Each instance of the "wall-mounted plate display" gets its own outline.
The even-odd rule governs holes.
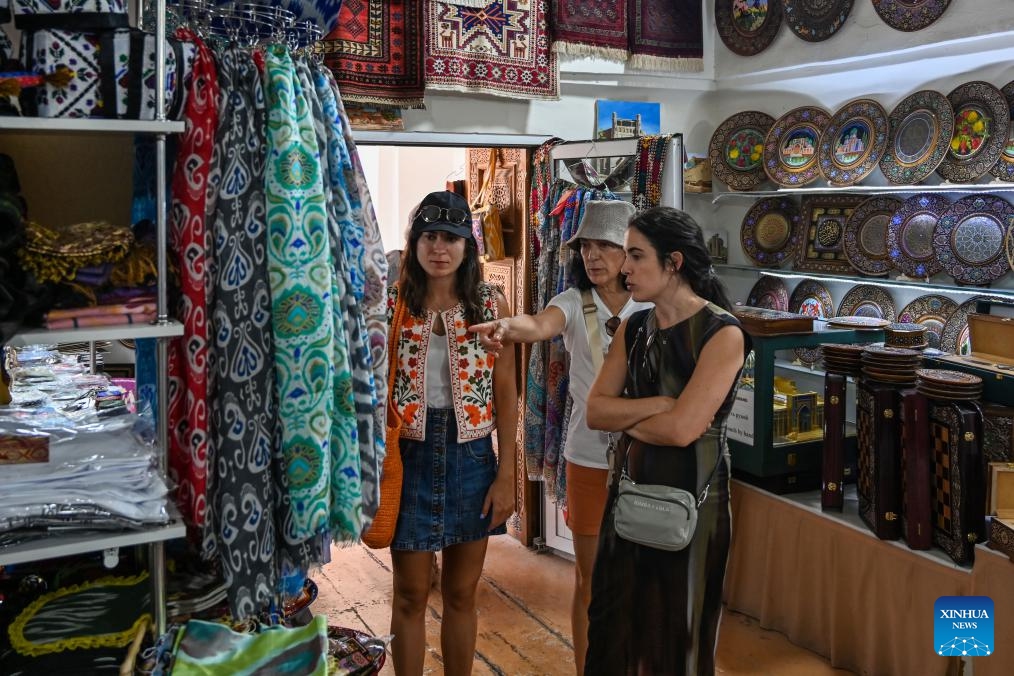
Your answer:
[[[946,198],[937,194],[917,194],[907,199],[895,213],[888,224],[886,243],[888,253],[895,267],[909,277],[925,279],[940,271],[942,267],[933,250],[933,232],[939,219],[951,204]]]
[[[789,294],[783,281],[776,277],[762,276],[750,290],[747,300],[748,306],[788,312],[789,302]]]
[[[785,20],[792,31],[799,37],[807,41],[814,42],[824,41],[833,35],[842,27],[852,8],[855,0],[783,0]]]
[[[1003,181],[1014,182],[1014,81],[1011,81],[1000,90],[1007,102],[1010,113],[1010,119],[1007,140],[997,162],[990,171],[993,176]]]
[[[818,161],[820,170],[831,185],[840,186],[854,185],[870,174],[878,165],[887,146],[889,129],[888,114],[878,102],[871,99],[857,99],[846,104],[837,111],[822,131],[818,148]]]
[[[934,294],[929,294],[917,298],[903,308],[899,316],[899,322],[908,322],[922,325],[927,328],[927,337],[930,347],[939,349],[943,329],[948,319],[957,308],[957,304],[947,297]]]
[[[789,111],[775,122],[765,138],[763,159],[764,163],[764,170],[772,181],[783,187],[797,187],[806,185],[820,177],[817,153],[820,136],[830,119],[830,115],[820,107],[804,106]]]
[[[750,2],[743,2],[739,0],[715,0],[715,15],[717,30],[723,42],[730,51],[741,56],[752,56],[766,49],[774,39],[782,23],[783,11],[781,0],[754,0]]]
[[[804,198],[802,205],[803,234],[800,238],[801,242],[795,262],[795,270],[808,271],[839,274],[852,272],[852,267],[844,251],[844,234],[847,221],[863,198],[852,195],[825,195]]]
[[[949,181],[958,182],[973,182],[991,170],[996,163],[1009,139],[1010,111],[1006,98],[999,89],[984,81],[972,81],[958,86],[947,96],[954,111],[954,128],[948,152],[937,170],[938,174]]]
[[[977,301],[990,300],[999,301],[1003,299],[993,296],[976,296],[959,305],[948,318],[941,332],[940,349],[945,352],[961,355],[971,354],[971,344],[968,326],[968,315],[976,310]]]
[[[902,206],[903,201],[889,197],[872,197],[860,203],[846,221],[843,245],[845,254],[848,260],[855,269],[864,274],[874,276],[886,275],[893,268],[886,244],[886,236],[888,224],[896,211]]]
[[[883,319],[893,323],[896,319],[896,311],[893,299],[886,289],[877,286],[866,284],[861,284],[853,287],[846,293],[838,307],[837,316],[856,316]]]
[[[942,93],[930,90],[921,90],[908,96],[891,111],[889,118],[889,131],[887,147],[880,161],[880,169],[887,179],[893,183],[909,185],[918,183],[934,173],[947,154],[953,134],[954,122],[954,111],[948,99]]]
[[[802,232],[800,213],[794,201],[786,197],[769,197],[756,202],[747,213],[741,225],[741,242],[744,252],[756,265],[764,267],[776,267],[795,254]]]
[[[709,146],[709,157],[713,174],[732,190],[751,190],[767,179],[763,166],[763,151],[765,138],[774,122],[774,118],[764,113],[755,111],[745,111],[732,116],[721,123],[712,136]]]
[[[872,0],[874,8],[884,22],[897,30],[911,32],[925,28],[937,20],[945,12],[951,0]]]
[[[938,220],[933,237],[933,246],[942,268],[960,284],[979,285],[988,284],[1004,276],[1011,268],[1004,249],[1008,232],[1014,227],[1014,206],[996,195],[969,195],[951,204]]]
[[[828,289],[822,284],[813,280],[806,279],[799,282],[793,291],[789,303],[789,311],[823,320],[833,316],[834,308],[832,297]]]

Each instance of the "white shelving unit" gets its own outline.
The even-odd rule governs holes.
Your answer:
[[[34,329],[16,333],[6,342],[11,345],[56,344],[64,342],[90,342],[93,352],[95,343],[103,340],[157,338],[157,399],[161,413],[158,417],[159,469],[165,476],[167,466],[168,422],[165,415],[168,398],[168,338],[183,335],[183,325],[168,317],[167,270],[167,159],[166,136],[185,131],[185,123],[165,119],[166,83],[166,21],[166,0],[154,0],[148,9],[154,13],[155,59],[155,120],[130,120],[0,117],[0,136],[11,134],[26,134],[55,136],[78,135],[119,136],[141,134],[153,135],[155,140],[156,242],[156,262],[157,276],[156,319],[152,324],[53,330]],[[171,501],[168,506],[171,519],[167,524],[129,531],[83,533],[54,535],[30,543],[0,548],[0,566],[138,545],[147,545],[155,636],[166,631],[166,581],[164,541],[185,537],[185,526]],[[144,0],[138,0],[137,17],[143,17],[146,8]],[[46,159],[57,159],[56,152]]]

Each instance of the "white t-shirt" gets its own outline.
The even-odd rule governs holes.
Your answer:
[[[587,400],[591,385],[597,375],[592,361],[584,315],[581,293],[577,288],[570,288],[549,301],[549,305],[559,308],[565,315],[565,325],[562,335],[565,347],[570,355],[569,392],[574,401],[568,428],[564,454],[565,459],[577,465],[596,468],[607,468],[606,455],[608,439],[607,433],[589,429],[586,420]],[[593,288],[591,294],[596,306],[596,312],[603,349],[608,350],[611,340],[605,329],[605,322],[613,315]],[[652,303],[637,302],[629,299],[617,315],[623,320],[638,310],[652,308]]]
[[[427,350],[424,376],[426,391],[426,405],[431,408],[454,409],[451,383],[448,340],[446,335],[431,334]]]

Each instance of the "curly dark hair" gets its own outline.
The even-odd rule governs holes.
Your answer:
[[[466,323],[470,325],[484,322],[481,292],[482,280],[479,264],[479,255],[477,245],[474,239],[466,237],[464,258],[456,273],[456,290],[459,298],[463,305]],[[399,282],[399,296],[403,298],[407,308],[415,317],[423,317],[425,310],[424,305],[427,289],[427,275],[418,260],[416,251],[418,242],[423,232],[410,232],[403,254]]]

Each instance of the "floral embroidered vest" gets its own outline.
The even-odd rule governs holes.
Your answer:
[[[476,335],[468,333],[462,303],[440,313],[446,330],[446,336],[441,336],[431,333],[438,312],[426,311],[423,318],[406,313],[398,342],[397,373],[391,395],[395,407],[404,419],[400,437],[412,440],[424,440],[426,425],[425,377],[426,357],[430,340],[448,340],[451,374],[452,395],[460,443],[488,436],[494,430],[493,371],[495,356],[484,349]],[[498,319],[496,287],[483,283],[481,289],[484,322]],[[388,305],[388,323],[390,324],[397,299],[398,285],[389,288]]]

